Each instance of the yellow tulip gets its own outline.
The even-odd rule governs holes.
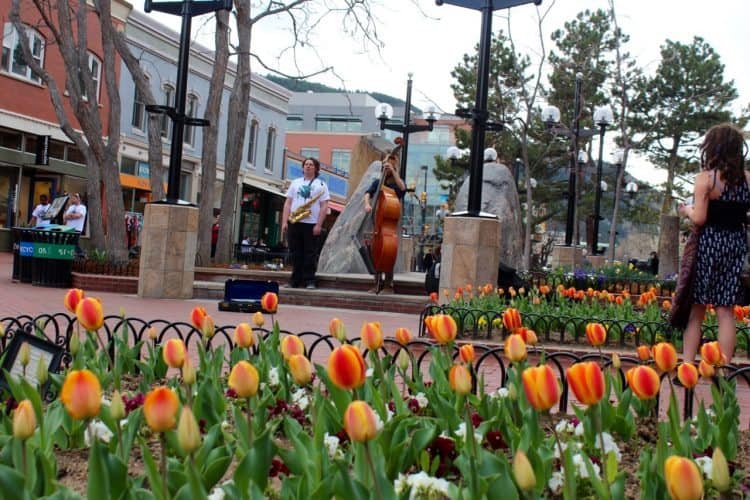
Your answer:
[[[518,449],[513,459],[512,466],[512,472],[515,480],[520,490],[526,492],[533,490],[536,485],[536,477],[532,466],[525,453],[520,449]]]
[[[13,413],[12,428],[13,436],[18,439],[25,440],[32,436],[37,426],[36,416],[30,400],[27,399],[20,402]]]
[[[183,408],[181,413],[177,430],[178,442],[181,449],[187,454],[191,454],[200,447],[201,441],[201,437],[199,427],[194,415],[190,407],[186,405]]]

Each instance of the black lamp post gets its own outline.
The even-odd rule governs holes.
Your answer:
[[[487,100],[489,85],[490,52],[492,35],[492,14],[494,10],[505,9],[530,3],[540,5],[543,0],[436,0],[437,5],[449,4],[481,11],[482,16],[477,73],[477,83],[475,105],[474,109],[468,110],[457,110],[456,115],[472,119],[472,138],[470,158],[470,179],[468,199],[467,214],[461,214],[473,217],[480,217],[481,207],[481,192],[483,176],[483,158],[485,130],[499,130],[503,125],[488,122]]]
[[[424,189],[420,196],[421,220],[420,242],[419,251],[419,262],[421,263],[420,267],[424,270],[424,262],[423,258],[424,254],[424,249],[426,237],[426,221],[427,199],[427,182],[428,166],[423,164],[420,168],[424,171]]]
[[[380,130],[392,130],[402,134],[403,138],[399,174],[402,179],[406,179],[407,169],[407,159],[409,139],[409,134],[424,131],[432,131],[435,122],[438,118],[434,109],[429,109],[426,119],[428,125],[415,124],[411,123],[411,102],[412,80],[413,73],[408,74],[406,99],[405,104],[403,122],[399,124],[387,122],[392,118],[393,110],[389,104],[383,103],[377,105],[375,109],[376,117],[380,122]]]
[[[613,114],[610,106],[603,106],[596,108],[594,114],[594,121],[599,128],[599,154],[598,159],[595,192],[594,218],[593,225],[592,254],[596,256],[599,252],[598,245],[599,223],[601,219],[600,212],[600,207],[602,188],[603,141],[607,126],[613,123]]]
[[[208,120],[186,117],[185,112],[185,106],[187,91],[191,26],[192,17],[220,10],[232,10],[233,0],[201,0],[159,1],[145,0],[144,11],[148,13],[152,10],[182,16],[174,106],[156,105],[146,105],[146,110],[151,113],[166,114],[173,122],[170,153],[167,194],[165,204],[185,204],[179,198],[179,191],[184,132],[185,125],[203,127],[210,125]]]

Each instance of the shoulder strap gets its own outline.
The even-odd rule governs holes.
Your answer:
[[[716,184],[716,179],[718,171],[717,169],[714,169],[714,174],[713,183],[711,189],[712,190],[713,190]]]

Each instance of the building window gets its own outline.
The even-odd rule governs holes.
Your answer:
[[[185,113],[187,118],[196,118],[198,107],[198,97],[194,94],[188,94],[186,104]],[[195,143],[195,127],[190,125],[185,125],[184,130],[184,143],[193,147]]]
[[[137,165],[138,161],[135,159],[126,157],[122,157],[120,164],[120,172],[131,175],[137,175]]]
[[[5,128],[0,128],[0,147],[17,150],[22,150],[22,142],[23,136],[21,132],[16,130]]]
[[[269,171],[273,171],[273,163],[275,147],[276,135],[276,131],[274,127],[269,127],[268,129],[266,146],[265,165],[265,169]]]
[[[66,145],[66,160],[73,163],[84,164],[86,163],[85,158],[83,154],[76,146],[72,145]]]
[[[331,132],[359,132],[362,128],[362,121],[358,118],[330,117],[316,117],[316,131]]]
[[[3,71],[16,75],[36,83],[41,83],[41,78],[35,74],[26,63],[21,46],[21,39],[11,23],[7,22],[4,26],[3,45],[1,64]],[[29,42],[33,59],[43,68],[45,42],[41,35],[31,28],[26,27],[25,32]]]
[[[451,138],[452,140],[451,127],[444,125],[435,125],[432,131],[429,131],[427,135],[426,143],[431,144],[436,144],[443,145],[450,144]]]
[[[132,118],[131,123],[134,128],[141,131],[146,131],[146,122],[147,114],[145,110],[145,97],[141,94],[136,85],[135,89]]]
[[[101,61],[93,54],[89,51],[88,55],[89,69],[95,91],[95,101],[99,103],[101,75]],[[83,74],[79,70],[79,82],[82,92],[82,97],[84,100],[88,98],[87,93],[86,86],[83,79]]]
[[[303,128],[303,116],[287,116],[287,131],[301,131]]]
[[[257,120],[253,119],[250,126],[248,139],[247,156],[247,162],[255,166],[256,159],[257,145],[258,136],[259,124]]]
[[[167,114],[162,114],[161,137],[169,139],[171,138],[172,128],[172,122]],[[163,100],[165,106],[174,107],[175,92],[175,88],[170,85],[166,85],[163,87],[164,95],[164,102]]]
[[[320,153],[319,148],[301,148],[300,151],[300,155],[305,158],[314,158],[319,159],[320,157]]]
[[[351,159],[351,150],[333,149],[331,156],[331,164],[335,169],[336,173],[343,175],[348,176],[350,163]]]

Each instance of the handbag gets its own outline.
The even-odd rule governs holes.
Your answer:
[[[672,327],[683,330],[687,327],[688,321],[693,303],[693,289],[697,259],[698,242],[700,234],[700,228],[694,227],[691,230],[684,247],[676,288],[674,293],[672,306],[669,313],[669,322]]]

